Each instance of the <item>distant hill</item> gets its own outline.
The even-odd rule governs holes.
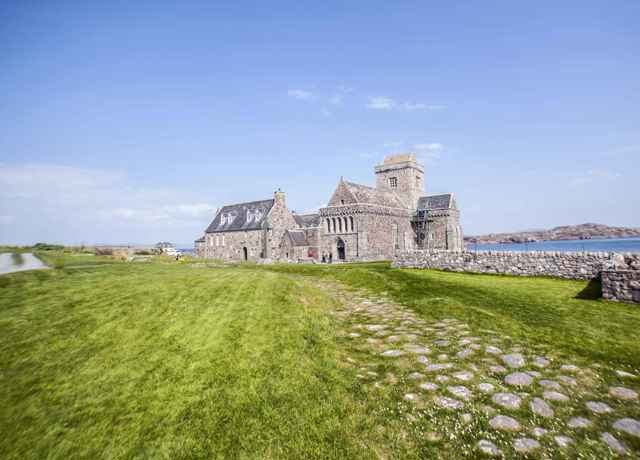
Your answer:
[[[500,233],[477,236],[468,236],[464,238],[467,243],[489,244],[506,243],[519,243],[552,240],[604,239],[611,238],[640,237],[640,228],[636,228],[614,227],[601,224],[589,223],[584,224],[561,226],[553,228],[549,230],[533,230],[509,233]]]

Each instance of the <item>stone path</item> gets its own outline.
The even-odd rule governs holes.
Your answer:
[[[640,406],[637,389],[640,384],[640,378],[633,373],[591,365],[578,364],[569,359],[559,359],[552,349],[542,353],[527,349],[498,331],[487,330],[473,331],[468,324],[454,318],[426,321],[407,308],[382,297],[373,297],[363,292],[350,291],[330,282],[317,282],[319,287],[339,300],[342,306],[334,312],[343,328],[340,332],[350,356],[344,363],[354,368],[361,385],[380,391],[398,391],[407,409],[407,420],[425,427],[425,441],[457,444],[472,458],[479,456],[514,458],[531,455],[541,458],[598,458],[637,457],[640,449]],[[618,383],[608,386],[603,376],[605,371]]]

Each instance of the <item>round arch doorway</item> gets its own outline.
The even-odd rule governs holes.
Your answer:
[[[337,241],[336,246],[337,250],[338,260],[344,261],[346,258],[346,246],[344,241],[340,238],[338,238]]]

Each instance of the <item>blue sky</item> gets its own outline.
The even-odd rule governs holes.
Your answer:
[[[172,241],[185,244],[200,236],[217,207],[226,203],[269,198],[277,187],[285,190],[289,207],[302,213],[325,205],[340,177],[372,185],[374,165],[389,153],[414,150],[425,165],[427,193],[455,192],[467,235],[587,222],[640,227],[638,180],[640,173],[640,2],[634,1],[472,2],[59,2],[3,1],[0,10],[0,242],[25,244],[40,241],[107,243]]]

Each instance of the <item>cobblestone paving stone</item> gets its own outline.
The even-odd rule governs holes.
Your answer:
[[[640,404],[637,391],[640,380],[634,373],[583,362],[569,356],[562,356],[542,344],[536,349],[516,343],[511,337],[494,330],[473,331],[467,324],[454,318],[426,321],[407,307],[397,304],[382,296],[374,296],[362,291],[351,291],[331,282],[317,282],[325,292],[329,291],[342,305],[334,313],[344,328],[340,334],[348,343],[349,356],[345,357],[345,365],[353,367],[361,383],[380,390],[397,388],[401,399],[406,406],[408,423],[423,423],[424,441],[440,443],[464,443],[460,452],[469,453],[464,458],[498,457],[503,458],[619,458],[640,458]],[[605,372],[614,377],[616,385],[608,385],[602,376]]]

